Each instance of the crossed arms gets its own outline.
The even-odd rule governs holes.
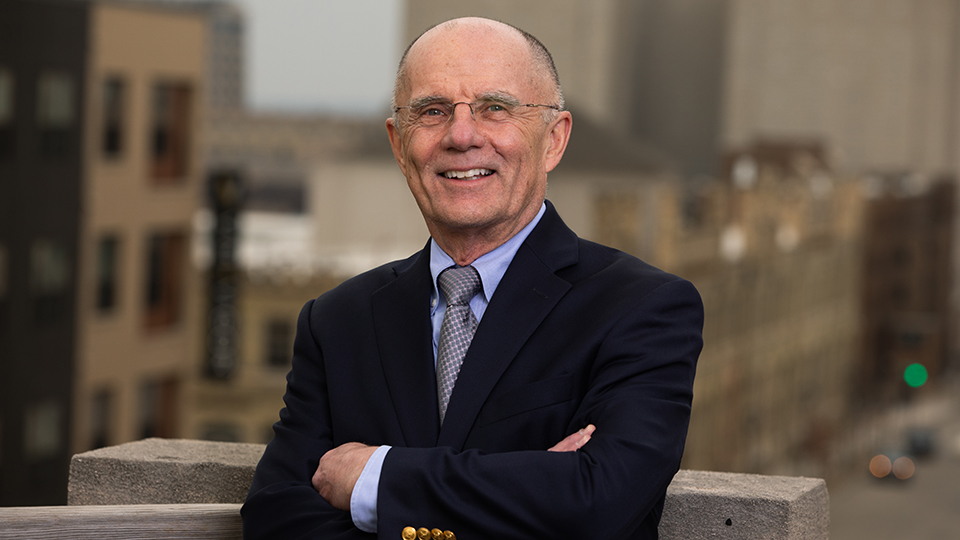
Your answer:
[[[312,479],[312,485],[331,506],[340,510],[349,511],[353,489],[365,465],[377,447],[351,442],[332,449],[321,457],[317,470]],[[591,424],[569,435],[548,450],[555,452],[572,452],[577,450],[589,440],[596,427]]]

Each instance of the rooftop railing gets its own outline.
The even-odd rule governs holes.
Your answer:
[[[55,539],[59,540],[114,539],[238,539],[242,538],[239,510],[263,449],[263,445],[182,440],[149,439],[74,455],[71,463],[67,507],[0,507],[0,539]],[[822,479],[681,470],[669,487],[660,527],[661,540],[691,540],[725,538],[745,540],[819,540],[829,538],[829,499],[825,483]]]

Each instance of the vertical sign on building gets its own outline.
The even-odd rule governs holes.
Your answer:
[[[213,261],[210,274],[210,305],[207,336],[208,352],[206,371],[207,377],[224,380],[232,375],[236,362],[237,350],[238,319],[236,306],[239,280],[239,273],[236,262],[237,216],[241,204],[242,187],[239,174],[235,171],[218,171],[210,175],[209,183],[215,218],[212,241]]]

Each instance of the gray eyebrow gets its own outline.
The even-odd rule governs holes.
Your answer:
[[[407,107],[415,109],[421,107],[432,104],[441,103],[450,103],[450,100],[438,95],[428,95],[430,96],[425,96],[411,100]]]
[[[477,101],[495,102],[513,106],[518,106],[522,103],[515,97],[507,92],[497,91],[483,93],[479,95]],[[438,103],[452,104],[452,101],[440,95],[428,95],[411,100],[407,106],[414,109]]]
[[[501,103],[506,105],[517,106],[521,104],[520,100],[508,93],[497,91],[495,92],[490,92],[479,95],[477,101],[489,101]]]

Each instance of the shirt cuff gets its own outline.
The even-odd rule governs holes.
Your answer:
[[[369,533],[377,533],[377,500],[380,475],[384,459],[391,446],[379,446],[368,460],[355,485],[351,495],[350,506],[351,517],[355,526],[362,531]]]

